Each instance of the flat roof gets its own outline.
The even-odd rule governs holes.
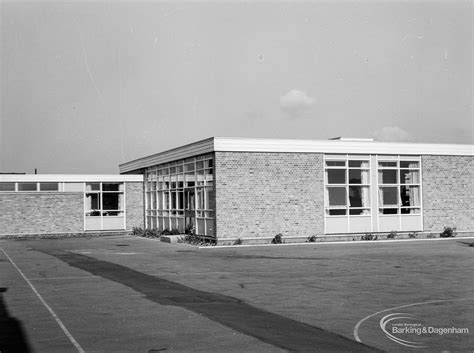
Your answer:
[[[125,175],[117,174],[2,174],[0,177],[0,182],[143,182],[143,175],[139,174],[129,174]]]
[[[474,156],[474,145],[460,144],[439,144],[371,141],[367,139],[347,139],[341,138],[333,140],[288,139],[212,137],[207,139],[188,144],[155,154],[130,161],[119,165],[120,173],[126,173],[159,164],[212,152],[262,152],[285,153],[321,153],[344,154],[375,154],[398,155],[441,155]]]

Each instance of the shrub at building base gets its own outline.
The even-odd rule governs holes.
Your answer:
[[[159,237],[163,234],[162,233],[160,230],[156,229],[148,229],[150,228],[143,229],[140,227],[133,227],[132,229],[132,233],[130,234],[141,237],[154,238],[161,238]]]
[[[274,244],[282,244],[282,239],[283,235],[280,233],[274,236],[276,237],[273,238],[271,243]]]
[[[440,232],[440,237],[443,238],[455,237],[456,235],[456,227],[450,228],[452,227],[444,227],[444,230],[441,234]]]
[[[387,239],[395,239],[397,237],[397,233],[394,231],[392,231],[387,235]]]
[[[369,233],[364,234],[361,238],[361,240],[368,241],[377,240],[378,238],[379,237],[375,234]]]

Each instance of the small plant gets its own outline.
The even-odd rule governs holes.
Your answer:
[[[172,234],[170,235],[178,235],[182,233],[176,228],[173,228],[170,233]]]
[[[235,240],[234,245],[242,245],[242,240],[243,239],[239,238]]]
[[[311,235],[313,236],[308,237],[307,242],[316,242],[317,237],[315,235]]]
[[[159,238],[161,236],[161,232],[157,229],[156,228],[154,229],[145,229],[144,234],[143,236],[151,238]]]
[[[440,237],[443,238],[455,237],[456,235],[456,227],[450,228],[452,227],[444,227],[444,230],[441,234],[440,232]]]
[[[387,235],[387,239],[395,239],[397,237],[397,233],[394,231],[392,231]]]
[[[172,234],[170,230],[167,228],[165,228],[162,232],[161,230],[161,235],[170,235]]]
[[[409,238],[413,239],[417,237],[417,233],[415,232],[411,232],[413,233],[409,233],[408,236]]]
[[[188,225],[185,229],[185,234],[189,235],[194,234],[195,234],[195,226],[191,225]]]
[[[282,239],[283,235],[280,233],[274,236],[276,237],[273,238],[271,243],[274,244],[282,244]]]
[[[143,233],[143,229],[140,227],[133,227],[132,230],[132,235],[137,235],[141,236]]]
[[[133,227],[132,230],[132,235],[143,237],[154,238],[159,238],[161,234],[161,232],[157,229],[151,229],[149,228],[143,229],[140,227]]]
[[[361,237],[361,240],[368,241],[377,240],[378,238],[379,237],[375,234],[371,233],[367,233]]]

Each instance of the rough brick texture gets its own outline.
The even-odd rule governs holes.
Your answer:
[[[445,226],[456,227],[460,231],[474,230],[474,158],[471,156],[422,156],[423,205],[424,225],[424,231],[432,231],[441,232]]]
[[[84,228],[84,218],[83,193],[42,193],[36,192],[34,193],[10,193],[0,194],[0,234],[46,233],[73,232],[83,232]]]
[[[324,201],[323,154],[216,152],[215,153],[216,198],[216,229],[218,240],[226,238],[267,237],[272,237],[278,233],[290,236],[308,236],[324,233],[324,214],[323,209]]]
[[[144,188],[142,182],[125,182],[126,192],[126,226],[127,230],[131,230],[134,227],[144,227]]]

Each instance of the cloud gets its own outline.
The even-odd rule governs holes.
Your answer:
[[[280,98],[280,106],[283,111],[293,117],[299,116],[313,105],[314,99],[308,96],[305,92],[297,90],[291,90]]]
[[[397,141],[399,142],[412,141],[413,139],[412,135],[406,131],[398,127],[394,126],[387,126],[378,130],[373,133],[375,140],[382,141]]]

